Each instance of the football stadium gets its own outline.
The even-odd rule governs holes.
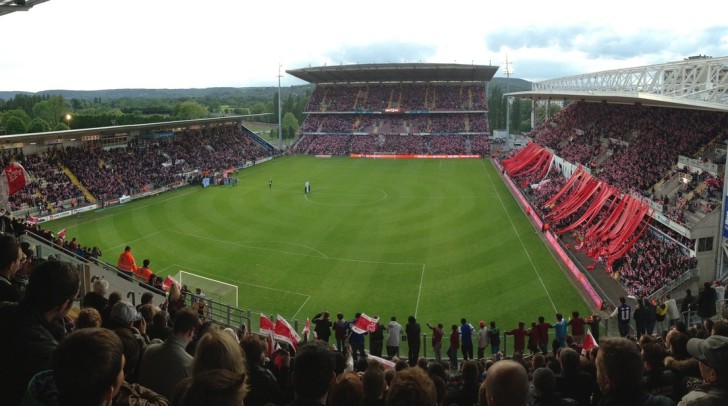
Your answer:
[[[378,390],[380,402],[407,395],[405,404],[501,404],[483,379],[515,365],[531,388],[506,388],[541,405],[550,395],[563,404],[596,405],[618,391],[597,381],[597,369],[640,381],[622,393],[625,398],[661,396],[668,405],[692,395],[696,380],[703,379],[705,393],[725,387],[728,346],[724,291],[727,229],[725,189],[728,128],[728,58],[699,56],[661,64],[581,74],[533,83],[531,90],[505,93],[505,104],[518,100],[531,103],[531,131],[520,133],[491,128],[488,118],[490,86],[499,66],[449,63],[394,63],[305,67],[285,72],[314,86],[294,145],[274,145],[246,126],[243,115],[5,135],[0,190],[4,205],[0,246],[3,264],[0,312],[0,383],[2,404],[84,404],[84,395],[130,405],[144,397],[162,404],[215,404],[215,395],[246,404],[288,404],[308,396],[332,405],[367,396],[367,385],[390,378],[388,391]],[[111,391],[78,395],[79,381],[98,386],[107,368],[118,374],[122,358],[124,382],[111,381]],[[428,387],[403,396],[399,374]],[[323,392],[309,393],[330,364],[331,376]],[[60,403],[40,400],[50,379]],[[3,11],[35,5],[16,1],[0,3]],[[309,365],[323,342],[327,362]],[[173,344],[185,356],[163,358]],[[418,397],[437,389],[437,402]],[[708,381],[702,369],[709,368],[718,378]]]

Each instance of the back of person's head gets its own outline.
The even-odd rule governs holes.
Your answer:
[[[356,372],[345,372],[337,377],[334,383],[329,390],[327,404],[329,406],[357,406],[362,404],[363,400],[363,388],[361,379]]]
[[[478,367],[475,361],[471,360],[465,360],[462,365],[461,378],[464,384],[476,385],[478,381],[479,377],[479,372]]]
[[[466,322],[466,318],[461,318],[460,321],[461,324],[465,324]]]
[[[102,279],[97,279],[92,283],[93,292],[99,295],[104,296],[105,296],[108,290],[109,284],[108,280]]]
[[[563,315],[560,313],[556,313],[556,318],[559,322],[560,321],[563,319]]]
[[[54,352],[52,361],[55,381],[59,394],[60,404],[66,406],[96,406],[108,402],[117,392],[123,381],[123,345],[118,336],[108,329],[98,328],[89,328],[74,331],[62,341]]]
[[[68,303],[70,309],[70,302],[78,295],[80,284],[79,273],[66,262],[54,261],[49,261],[40,265],[31,273],[24,300],[37,310],[41,312],[47,312]]]
[[[643,358],[644,363],[648,365],[651,370],[655,370],[659,371],[663,370],[665,354],[662,344],[655,342],[647,342],[642,344],[641,345],[641,354]]]
[[[186,334],[193,331],[201,325],[200,319],[196,312],[189,308],[184,308],[176,312],[173,326],[173,330],[174,334]]]
[[[141,305],[150,304],[153,302],[154,295],[150,292],[144,292],[141,297],[141,301],[140,303]]]
[[[408,322],[410,323],[414,323],[416,322],[416,318],[413,316],[409,316],[408,318]]]
[[[313,400],[318,400],[326,395],[335,377],[334,370],[335,366],[334,351],[325,343],[319,340],[315,340],[302,345],[299,349],[295,357],[292,379],[296,395],[299,398]]]
[[[383,398],[383,396],[386,385],[384,377],[384,371],[376,361],[370,363],[366,370],[362,376],[363,394],[363,398],[369,400],[375,400]]]
[[[538,368],[533,372],[532,379],[532,383],[534,388],[537,392],[539,396],[543,396],[548,395],[554,393],[555,387],[555,374],[548,368]]]
[[[488,401],[488,405],[495,406],[506,405],[521,406],[525,406],[527,403],[529,385],[527,372],[524,366],[514,361],[509,360],[497,361],[489,370],[485,382]]]
[[[245,385],[245,374],[239,374],[226,369],[215,369],[201,372],[193,377],[179,403],[179,406],[238,406],[242,405],[246,394]]]
[[[144,318],[147,324],[147,325],[151,325],[153,322],[154,317],[158,310],[154,305],[148,303],[140,306],[138,312],[139,310],[140,315]]]
[[[202,337],[197,344],[192,365],[192,375],[194,376],[203,371],[218,369],[227,369],[239,374],[244,374],[246,369],[242,349],[233,337],[220,330],[215,329],[211,329]]]
[[[404,360],[397,360],[395,363],[394,369],[398,372],[409,368],[409,364],[408,361]]]
[[[75,327],[77,329],[96,327],[100,327],[102,323],[101,316],[97,309],[91,307],[87,307],[80,310],[76,318]]]
[[[437,401],[436,389],[433,382],[425,372],[420,368],[410,368],[396,373],[386,394],[386,406],[401,406],[416,405],[435,406]]]
[[[266,343],[259,337],[256,335],[252,334],[246,336],[241,340],[240,345],[243,350],[247,367],[250,368],[261,363],[263,361],[263,357],[267,349]]]
[[[713,326],[712,330],[711,335],[718,335],[728,337],[728,322],[719,320],[714,323]]]
[[[117,291],[114,291],[109,294],[108,301],[108,306],[112,306],[117,302],[122,300],[122,296],[121,292]]]
[[[344,315],[342,314],[344,313],[338,312],[337,315],[337,319],[339,320],[343,320]]]
[[[443,380],[447,380],[448,378],[448,372],[445,368],[443,364],[440,362],[431,362],[428,366],[427,373],[428,371],[428,375],[433,376],[438,376],[442,378]]]
[[[567,347],[561,349],[559,353],[559,358],[561,366],[561,370],[566,374],[572,374],[578,372],[580,363],[580,355],[572,348]]]
[[[0,238],[0,275],[4,271],[9,269],[18,259],[21,253],[20,245],[15,237],[7,235],[2,235]]]
[[[671,330],[666,337],[666,345],[670,352],[673,357],[681,358],[685,358],[689,356],[687,349],[687,344],[689,337],[684,333],[677,330]]]
[[[533,368],[547,367],[546,366],[546,360],[544,355],[540,353],[538,353],[533,356],[532,361]]]
[[[125,380],[132,382],[128,379],[133,377],[138,364],[141,350],[139,342],[129,328],[118,328],[112,331],[118,336],[122,343],[125,360],[124,369]]]
[[[619,297],[619,302],[623,304],[627,302],[626,301],[625,297]]]
[[[642,382],[643,368],[643,361],[637,344],[632,341],[625,338],[618,338],[608,337],[600,340],[600,350],[596,360],[597,374],[597,379],[602,392],[606,394],[614,390],[632,390],[640,388]]]

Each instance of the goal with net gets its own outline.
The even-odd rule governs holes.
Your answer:
[[[201,289],[205,296],[204,298],[236,307],[238,306],[238,286],[192,273],[180,270],[176,276],[177,281],[182,285],[186,285],[190,292],[194,293],[197,288]]]

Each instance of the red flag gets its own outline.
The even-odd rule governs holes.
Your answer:
[[[58,231],[58,237],[62,239],[65,239],[66,237],[66,228],[62,229],[63,230]]]
[[[302,334],[307,340],[310,333],[311,321],[308,319],[307,318],[305,326],[302,332]]]
[[[585,336],[583,345],[582,354],[585,354],[595,347],[599,347],[590,330],[591,329],[587,329],[587,332]]]
[[[281,316],[277,315],[276,319],[275,330],[275,336],[277,340],[283,341],[291,345],[295,349],[297,349],[298,343],[301,339],[300,337],[287,321]]]
[[[3,204],[7,202],[10,197],[25,187],[30,181],[30,177],[23,167],[17,162],[11,162],[3,171],[0,175],[0,199]]]
[[[354,332],[358,334],[370,333],[376,330],[379,319],[370,317],[362,313],[355,323],[351,327]]]
[[[273,322],[261,312],[260,317],[260,331],[261,335],[265,336],[268,346],[267,355],[270,356],[275,349],[275,340],[274,336],[275,326]]]
[[[26,218],[26,223],[31,224],[35,224],[39,223],[39,219],[35,217],[31,216],[30,216]]]
[[[376,361],[381,365],[382,365],[384,369],[388,369],[393,368],[395,367],[395,363],[386,359],[369,354],[368,353],[367,358],[368,359],[372,359]]]
[[[173,277],[169,276],[167,276],[164,281],[162,286],[164,291],[168,290],[169,288],[172,284],[176,284],[179,285],[179,282],[174,279]]]

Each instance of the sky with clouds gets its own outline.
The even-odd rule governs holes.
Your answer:
[[[607,2],[522,0],[517,2],[373,0],[364,2],[317,0],[214,0],[50,0],[27,11],[0,16],[0,91],[38,91],[50,89],[91,90],[125,88],[180,88],[277,86],[280,65],[283,73],[281,86],[304,84],[284,71],[311,66],[368,63],[418,62],[499,65],[497,76],[506,77],[506,59],[513,77],[535,81],[606,70],[677,61],[691,55],[728,56],[728,7],[724,2],[709,0],[697,3],[649,2],[614,0]]]

